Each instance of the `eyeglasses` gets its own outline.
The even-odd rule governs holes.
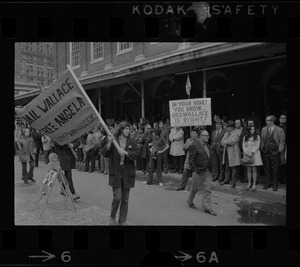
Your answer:
[[[209,137],[210,135],[209,134],[205,135],[207,134],[203,134],[200,136],[205,136]]]

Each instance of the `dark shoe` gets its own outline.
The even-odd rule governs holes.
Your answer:
[[[23,183],[28,184],[28,181],[26,180],[23,181],[25,182]]]
[[[33,181],[31,182],[36,182],[36,180],[32,178],[28,179],[29,180]]]
[[[245,180],[241,180],[241,183],[247,183],[248,181],[244,179]]]
[[[194,203],[189,204],[187,201],[188,206],[193,209],[197,209],[197,208],[194,204]]]
[[[73,200],[75,201],[81,198],[79,197],[81,196],[79,196],[74,193],[73,196]]]
[[[60,191],[60,194],[64,196],[65,196],[65,193],[62,191]]]
[[[179,187],[175,190],[178,191],[185,190],[185,188],[184,188],[180,186],[181,187]]]
[[[271,187],[271,185],[270,184],[266,184],[263,188],[263,190],[265,190]]]
[[[84,170],[84,172],[90,172],[88,170]]]
[[[204,212],[214,216],[218,215],[213,211],[214,210],[209,209],[205,209]]]
[[[95,172],[94,171],[94,170],[90,170],[89,173]]]
[[[178,174],[183,174],[183,171],[179,171]]]
[[[236,187],[236,184],[235,183],[231,183],[231,187],[234,188]]]
[[[273,186],[273,191],[277,191],[278,190],[278,186],[274,185]]]
[[[105,175],[106,175],[109,173],[107,172],[102,173]]]
[[[229,184],[229,182],[227,181],[224,181],[220,182],[220,185]]]
[[[219,179],[217,178],[213,178],[212,181],[213,182],[217,181]]]
[[[173,170],[169,173],[174,173],[178,171],[179,170]]]

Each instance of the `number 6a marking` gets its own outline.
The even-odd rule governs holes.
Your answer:
[[[61,254],[61,258],[63,262],[70,262],[71,260],[71,256],[69,255],[70,253],[70,251],[65,251]]]

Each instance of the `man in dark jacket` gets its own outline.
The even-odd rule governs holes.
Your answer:
[[[189,153],[189,162],[191,169],[193,173],[192,181],[192,185],[188,201],[187,202],[190,208],[197,209],[193,202],[194,196],[195,198],[196,193],[204,187],[204,190],[202,200],[202,204],[205,212],[214,216],[217,214],[211,209],[211,191],[210,186],[211,188],[212,174],[212,154],[210,146],[207,144],[209,137],[207,130],[203,130],[200,134],[200,139],[193,144],[190,149]]]
[[[65,172],[64,173],[65,177],[69,185],[70,190],[73,196],[73,200],[77,200],[81,198],[75,193],[75,191],[72,179],[72,169],[76,169],[76,159],[71,150],[71,146],[73,149],[73,145],[72,143],[63,145],[58,145],[60,144],[55,143],[55,145],[61,169]]]
[[[128,205],[130,189],[134,187],[135,183],[135,164],[134,160],[138,160],[138,152],[137,145],[135,140],[130,138],[130,124],[124,121],[117,125],[118,129],[116,133],[115,138],[121,148],[119,152],[112,141],[114,137],[112,135],[108,135],[108,141],[102,152],[105,157],[109,157],[109,184],[113,190],[113,199],[111,209],[110,219],[109,224],[114,225],[116,224],[115,218],[120,205],[119,225],[125,225],[127,217],[128,211]]]

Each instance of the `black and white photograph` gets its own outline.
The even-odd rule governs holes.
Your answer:
[[[15,226],[45,225],[129,226],[286,226],[287,128],[287,44],[278,42],[15,42],[14,105],[15,112],[14,149]]]

